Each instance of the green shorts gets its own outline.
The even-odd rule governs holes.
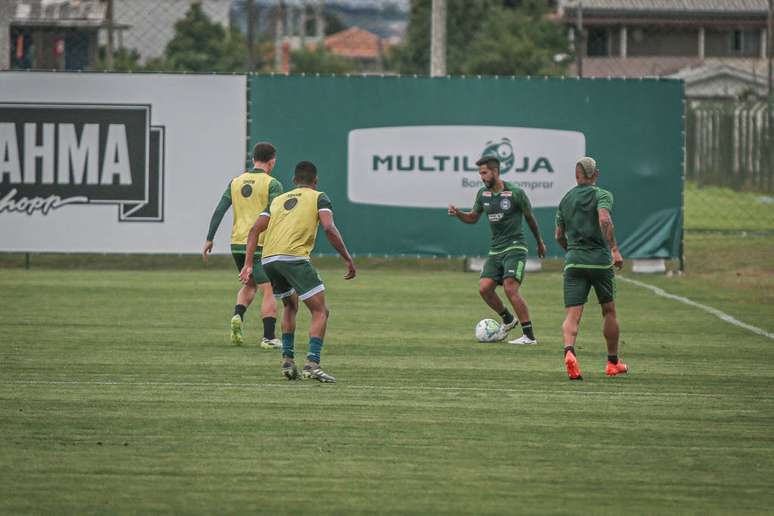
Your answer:
[[[252,277],[256,284],[261,284],[268,283],[269,279],[264,271],[261,261],[260,249],[256,251],[254,256]],[[245,253],[232,253],[232,255],[238,270],[241,271],[245,263],[246,255]]]
[[[523,281],[527,254],[525,250],[515,249],[498,254],[490,255],[484,263],[480,277],[493,279],[499,285],[503,285],[503,279],[507,277],[512,277],[521,284]]]
[[[320,292],[324,291],[325,288],[321,278],[310,262],[306,260],[292,261],[278,261],[280,260],[264,264],[264,269],[271,283],[273,292],[276,297],[281,299],[289,296],[297,292],[301,301],[305,300]]]
[[[581,268],[571,267],[564,270],[564,299],[565,307],[584,305],[587,301],[589,292],[592,286],[594,288],[599,304],[605,304],[614,301],[615,295],[615,275],[612,267],[606,268]]]

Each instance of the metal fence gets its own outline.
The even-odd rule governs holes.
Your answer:
[[[469,28],[490,9],[525,8],[538,2],[435,0],[1,0],[0,5],[0,69],[235,72],[291,72],[316,68],[338,73],[399,73],[407,71],[393,55],[410,41],[427,46],[426,52],[405,52],[404,55],[430,55],[430,20],[415,18],[430,13],[430,4],[446,6],[448,35],[444,41],[448,70],[456,70],[453,59],[468,56],[479,47],[464,48],[468,39],[454,35]],[[527,45],[512,54],[480,60],[489,74],[494,66],[501,75],[526,73],[514,60],[534,60],[533,68],[549,74],[605,78],[665,77],[682,79],[685,85],[686,157],[686,227],[690,229],[774,230],[774,164],[771,114],[774,42],[773,0],[675,2],[669,13],[663,11],[670,2],[642,0],[636,3],[625,0],[544,0],[545,20],[562,27],[568,37],[548,39],[553,47],[532,49]],[[732,215],[725,218],[714,216],[719,197]],[[427,30],[427,39],[410,40],[417,27]],[[307,48],[327,48],[325,55],[303,54]],[[458,19],[469,9],[477,9],[476,19]],[[623,115],[620,123],[636,123]]]

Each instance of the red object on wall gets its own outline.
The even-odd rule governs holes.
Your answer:
[[[58,57],[59,57],[63,55],[65,51],[65,42],[64,38],[55,38],[54,49],[54,55]]]
[[[15,54],[17,60],[19,60],[23,59],[24,55],[24,36],[20,34],[17,37],[16,41],[16,45]]]

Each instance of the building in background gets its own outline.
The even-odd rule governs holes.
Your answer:
[[[383,68],[385,52],[389,49],[390,42],[373,33],[357,27],[352,27],[345,30],[329,36],[324,39],[324,46],[331,53],[355,62],[358,70],[371,71],[381,71]]]
[[[569,0],[564,0],[559,4],[558,17],[573,32],[582,24],[582,38],[578,38],[582,60],[582,77],[618,77],[673,76],[685,79],[688,96],[696,85],[698,94],[718,97],[738,94],[751,88],[756,92],[765,91],[768,57],[766,53],[768,0],[584,0]],[[569,73],[577,74],[577,62],[571,65]]]
[[[4,0],[0,9],[0,37],[3,41],[1,49],[3,56],[0,68],[9,69],[85,70],[94,64],[98,57],[98,41],[100,29],[105,26],[107,3],[103,0]]]

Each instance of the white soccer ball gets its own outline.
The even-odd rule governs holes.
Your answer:
[[[500,329],[500,324],[496,321],[492,319],[483,319],[476,324],[475,331],[475,337],[480,342],[493,342],[497,333]]]

